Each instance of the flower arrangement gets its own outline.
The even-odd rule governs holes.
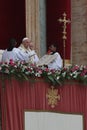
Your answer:
[[[12,60],[10,60],[8,64],[7,62],[2,63],[1,61],[0,66],[0,73],[2,74],[6,74],[8,78],[9,76],[10,78],[14,76],[15,77],[18,79],[24,80],[28,80],[32,78],[33,78],[33,81],[37,76],[37,78],[41,78],[41,77],[45,79],[47,81],[53,85],[62,85],[66,80],[70,81],[68,80],[73,80],[83,83],[85,83],[86,85],[87,81],[87,66],[82,66],[84,65],[78,66],[79,65],[64,67],[60,70],[51,70],[44,66],[40,66],[30,65],[24,62],[15,62]]]

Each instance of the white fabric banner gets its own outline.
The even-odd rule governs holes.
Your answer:
[[[25,130],[83,130],[83,117],[82,115],[72,114],[64,114],[53,112],[38,112],[26,111],[25,114]]]

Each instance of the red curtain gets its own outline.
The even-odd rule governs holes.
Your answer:
[[[1,87],[1,102],[2,120],[2,130],[24,130],[24,111],[27,110],[38,110],[55,111],[59,112],[79,114],[83,114],[84,118],[84,129],[87,130],[87,86],[80,85],[76,84],[68,84],[57,88],[59,91],[60,97],[60,101],[58,101],[58,103],[54,108],[50,108],[52,107],[48,105],[48,101],[46,97],[46,93],[48,92],[48,88],[51,86],[43,80],[42,79],[38,81],[24,81],[26,82],[19,81],[12,79],[13,80],[8,80],[5,82],[4,83],[2,88],[2,80],[0,85]]]
[[[21,42],[22,38],[26,36],[26,24],[25,9],[25,0],[9,0],[3,1],[5,0],[1,0],[0,3],[0,49],[6,49],[8,47],[9,43],[9,39],[12,38],[16,38],[16,39],[18,43],[18,45],[17,45],[18,47]]]
[[[63,50],[64,52],[63,38],[62,40],[63,34],[63,23],[59,23],[58,19],[61,18],[63,19],[63,15],[64,11],[67,15],[66,17],[68,17],[65,19],[71,19],[71,1],[69,0],[60,0],[62,1],[57,0],[53,1],[49,0],[46,0],[46,23],[47,27],[46,29],[47,33],[46,31],[47,35],[46,33],[47,39],[47,47],[51,44],[56,43],[58,46],[58,52],[61,54],[62,58],[69,59],[70,61],[71,55],[71,24],[67,24],[67,28],[66,30],[67,32],[66,37],[67,35],[66,43],[65,52],[65,56],[64,58],[64,54]]]

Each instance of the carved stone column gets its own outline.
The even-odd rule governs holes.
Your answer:
[[[76,64],[83,65],[81,64],[87,65],[87,0],[72,0],[72,23],[71,21],[72,27],[72,64]]]
[[[39,56],[40,54],[40,29],[39,25],[40,27],[39,22],[39,0],[26,0],[26,36],[29,37],[30,37],[34,44],[35,49],[37,52]]]

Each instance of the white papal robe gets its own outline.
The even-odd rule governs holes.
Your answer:
[[[28,54],[23,52],[18,48],[14,48],[14,52],[16,53],[18,61],[23,61],[28,62],[29,60],[29,55]]]
[[[27,60],[27,62],[35,64],[39,61],[39,59],[35,51],[36,50],[31,50],[28,46],[27,50],[23,45],[22,43],[18,48],[20,51],[18,52],[24,55],[26,60]],[[24,57],[23,58],[24,60]]]

